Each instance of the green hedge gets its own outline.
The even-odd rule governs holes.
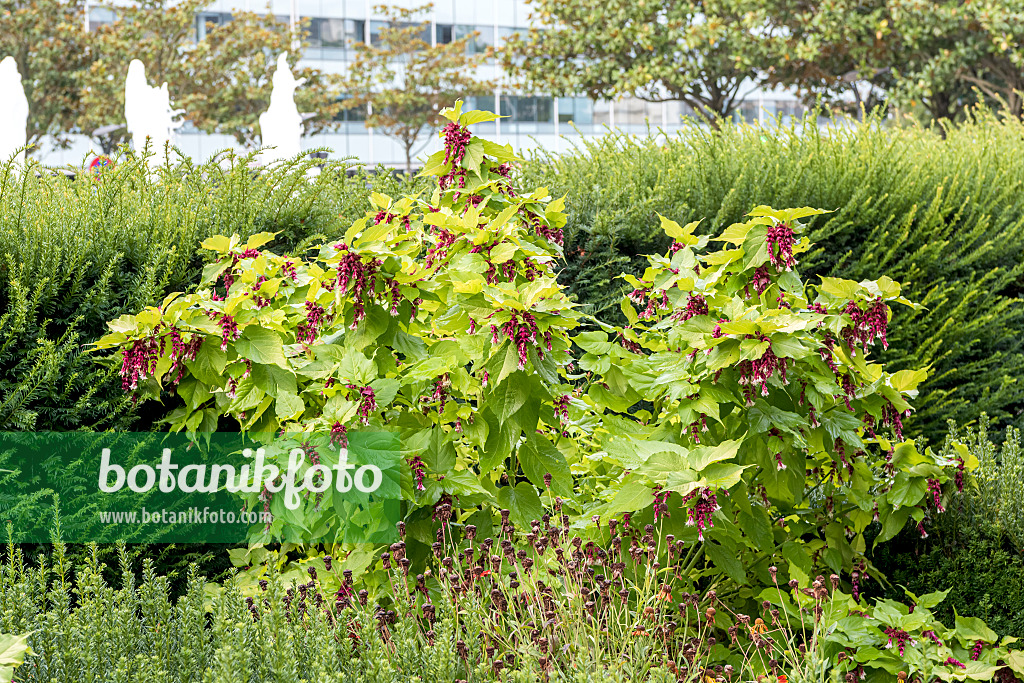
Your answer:
[[[126,400],[115,370],[98,365],[85,349],[106,331],[105,322],[158,302],[169,292],[184,289],[198,278],[204,259],[197,244],[212,234],[278,232],[277,249],[297,250],[323,236],[332,237],[368,209],[367,189],[393,193],[402,182],[387,174],[347,176],[345,163],[332,163],[316,178],[306,178],[314,160],[297,161],[256,172],[239,157],[196,166],[185,160],[163,170],[155,183],[138,160],[124,159],[98,179],[84,173],[72,180],[36,165],[20,175],[8,165],[0,167],[0,430],[149,429],[160,412],[141,414]]]
[[[618,134],[583,144],[576,154],[558,156],[541,154],[524,166],[528,185],[547,185],[554,194],[568,193],[567,266],[562,277],[581,301],[606,314],[616,305],[623,283],[612,279],[626,264],[639,272],[645,265],[639,255],[665,248],[657,212],[681,223],[711,215],[699,230],[715,234],[755,205],[825,207],[836,211],[815,221],[809,235],[818,248],[803,258],[802,272],[860,280],[883,271],[906,284],[907,297],[928,307],[918,312],[898,310],[889,335],[890,350],[880,358],[895,368],[934,367],[918,401],[910,432],[941,441],[949,417],[966,424],[985,411],[996,421],[1018,420],[1024,406],[1024,386],[1015,380],[1024,374],[1024,311],[1020,299],[1024,225],[1024,125],[987,117],[938,134],[917,128],[895,129],[877,119],[864,126],[823,129],[811,117],[794,127],[727,126],[717,133],[695,126],[673,136],[645,140]]]
[[[911,526],[895,538],[879,546],[873,559],[875,566],[885,574],[890,585],[886,588],[870,582],[864,586],[868,593],[901,601],[905,600],[904,588],[918,595],[949,589],[949,596],[933,611],[942,623],[953,623],[955,614],[980,618],[1000,634],[1024,638],[1024,557],[1000,528],[990,523],[956,524],[957,512],[952,510],[946,515],[949,519],[929,528],[926,540]]]

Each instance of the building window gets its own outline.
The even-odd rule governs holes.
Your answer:
[[[481,54],[486,52],[487,48],[494,45],[494,33],[493,26],[456,25],[454,28],[454,37],[456,40],[466,38],[471,38],[467,44],[467,54]],[[474,32],[478,35],[473,36]]]
[[[196,15],[196,40],[203,40],[211,28],[222,25],[231,20],[231,13],[203,12]]]
[[[362,122],[366,120],[366,110],[365,106],[359,106],[345,107],[344,104],[345,99],[343,97],[342,102],[343,106],[334,117],[333,121],[340,122]]]
[[[392,26],[391,22],[374,20],[370,22],[370,35],[371,45],[378,46],[382,43],[380,37],[381,30]],[[422,30],[418,35],[414,35],[415,38],[421,40],[429,45],[430,43],[430,24],[423,25],[419,22],[401,22],[396,25],[396,28],[403,29],[422,26]]]
[[[90,31],[95,31],[101,26],[114,23],[117,14],[111,9],[103,7],[91,7],[89,11],[89,27]]]
[[[357,44],[363,43],[365,38],[365,20],[360,20],[344,19],[345,45],[346,48],[351,49]]]
[[[453,40],[453,25],[449,24],[436,24],[435,27],[436,44],[440,45],[443,44],[450,44]]]
[[[587,98],[581,97],[558,97],[559,123],[572,123],[581,126],[592,125],[593,121],[593,102]]]
[[[515,123],[552,123],[553,101],[551,97],[539,96],[525,96],[503,95],[501,99],[502,115],[510,117],[506,120]]]

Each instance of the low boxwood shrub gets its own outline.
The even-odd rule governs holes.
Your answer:
[[[579,300],[609,321],[619,315],[618,300],[626,284],[616,278],[624,268],[639,277],[647,264],[642,255],[663,250],[670,242],[660,229],[659,213],[683,222],[704,219],[697,233],[714,235],[741,218],[753,206],[812,206],[835,210],[810,221],[808,235],[816,246],[801,262],[805,274],[862,280],[883,272],[905,283],[905,294],[924,308],[898,311],[889,336],[890,348],[878,356],[894,369],[933,368],[923,387],[907,432],[941,444],[947,418],[966,424],[985,411],[996,421],[1022,424],[1024,356],[1024,308],[1019,300],[1024,247],[1024,124],[980,113],[977,119],[946,130],[944,135],[917,128],[894,128],[883,120],[820,129],[813,115],[791,127],[725,126],[713,132],[698,126],[686,127],[678,134],[647,139],[618,134],[580,143],[576,154],[540,154],[524,167],[524,183],[547,186],[555,194],[568,193],[564,283]]]

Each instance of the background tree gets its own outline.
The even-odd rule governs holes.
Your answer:
[[[830,108],[861,116],[863,112],[885,105],[893,83],[892,65],[899,51],[897,36],[893,30],[891,14],[886,0],[836,0],[826,3],[809,0],[772,0],[770,4],[771,22],[780,29],[778,38],[772,46],[778,50],[767,70],[767,82],[772,85],[795,86],[808,102],[820,102]]]
[[[493,91],[494,83],[476,78],[475,70],[493,52],[489,49],[484,53],[468,54],[468,47],[478,34],[474,33],[449,43],[432,46],[423,36],[429,36],[430,23],[416,19],[432,9],[432,3],[418,8],[408,9],[377,5],[374,12],[387,18],[388,23],[379,31],[379,45],[359,44],[356,57],[341,84],[341,89],[348,97],[346,104],[350,107],[371,107],[372,113],[367,116],[366,125],[394,139],[402,146],[406,160],[406,171],[410,174],[417,143],[425,132],[436,127],[441,119],[440,111],[456,99]]]
[[[59,146],[67,145],[67,133],[74,131],[81,108],[79,98],[80,78],[89,60],[88,35],[84,29],[83,6],[81,0],[5,0],[0,6],[0,59],[10,54],[16,60],[29,105],[28,144],[35,145],[45,136],[52,136],[51,140]]]
[[[923,103],[935,118],[954,118],[961,109],[979,99],[990,106],[1004,107],[1017,118],[1024,116],[1024,0],[975,0],[966,3],[953,0],[889,0],[895,23],[905,47],[905,57],[893,65],[898,75],[897,96],[903,103]]]
[[[760,78],[773,53],[770,46],[777,40],[763,0],[531,0],[533,21],[545,25],[532,27],[527,34],[511,36],[501,56],[506,70],[524,78],[538,91],[567,95],[583,93],[597,100],[626,94],[654,102],[678,100],[686,103],[709,122],[729,117],[742,101],[745,90]]]
[[[152,86],[168,82],[173,106],[186,110],[183,117],[204,132],[232,134],[240,144],[252,147],[259,143],[258,116],[269,107],[272,68],[278,54],[291,49],[292,38],[289,26],[268,15],[245,12],[235,13],[229,21],[217,27],[209,23],[203,39],[196,40],[196,14],[209,5],[209,0],[182,0],[173,4],[167,0],[140,0],[129,6],[110,6],[118,13],[115,22],[99,27],[93,40],[95,57],[84,76],[82,128],[89,131],[101,126],[124,121],[124,80],[130,60],[138,58],[145,64],[147,79]],[[317,115],[305,123],[307,132],[317,132],[330,124],[338,107],[325,76],[316,69],[294,67],[299,55],[289,55],[296,77],[308,79],[295,96],[300,110]]]

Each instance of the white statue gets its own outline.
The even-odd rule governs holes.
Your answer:
[[[174,129],[180,126],[173,118],[183,110],[172,110],[166,82],[159,88],[149,86],[146,78],[144,64],[136,59],[131,61],[125,83],[125,115],[128,131],[132,136],[132,142],[136,152],[141,152],[146,146],[148,138],[150,153],[154,155],[149,157],[148,162],[152,168],[160,165],[161,155],[165,155],[165,145],[172,140]]]
[[[285,159],[293,158],[300,153],[303,117],[298,111],[294,101],[294,95],[296,88],[306,82],[304,78],[296,80],[287,63],[287,53],[282,53],[277,59],[277,68],[272,79],[272,89],[270,105],[267,111],[259,119],[262,142],[263,147],[272,148],[263,150],[260,156],[261,163],[266,164]]]
[[[0,63],[0,115],[0,165],[5,163],[20,149],[14,161],[23,165],[25,157],[24,147],[27,143],[27,123],[29,107],[15,59],[8,55]]]

